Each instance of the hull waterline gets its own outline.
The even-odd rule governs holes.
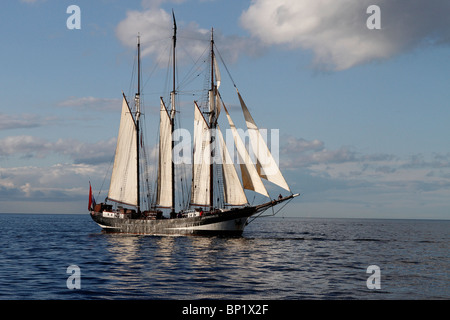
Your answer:
[[[247,219],[254,215],[257,215],[274,206],[298,196],[300,194],[292,194],[292,195],[255,206],[250,206],[225,210],[219,210],[212,212],[206,212],[202,214],[197,213],[197,216],[174,218],[169,219],[162,217],[158,219],[154,217],[148,218],[132,218],[121,214],[117,212],[99,212],[91,211],[91,218],[106,232],[131,234],[156,235],[242,235],[244,229],[248,223]]]
[[[135,219],[118,217],[119,215],[112,216],[109,213],[106,217],[102,212],[91,212],[92,219],[106,232],[133,234],[154,235],[221,235],[241,235],[247,223],[247,219],[256,212],[254,207],[250,207],[240,209],[193,217],[166,219],[168,218],[156,219],[141,218]]]

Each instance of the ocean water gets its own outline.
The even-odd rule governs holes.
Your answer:
[[[450,221],[411,220],[327,219],[293,218],[270,218],[258,219],[248,225],[242,237],[180,237],[136,236],[104,234],[88,215],[66,215],[0,214],[0,300],[26,300],[157,299],[195,300],[199,299],[292,300],[333,300],[337,299],[382,300],[450,299],[449,257]],[[368,266],[376,266],[378,271],[367,273]],[[79,273],[74,273],[68,266],[77,266]]]

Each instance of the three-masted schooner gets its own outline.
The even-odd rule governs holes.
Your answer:
[[[159,152],[155,202],[145,211],[141,206],[141,140],[140,118],[141,114],[140,45],[139,36],[137,45],[138,75],[137,92],[135,96],[135,107],[132,111],[124,93],[116,150],[108,195],[105,203],[96,204],[90,188],[89,199],[89,209],[92,219],[106,231],[132,234],[173,235],[202,234],[226,234],[241,235],[251,216],[258,217],[269,208],[292,199],[300,194],[292,193],[238,90],[236,90],[242,109],[247,127],[251,146],[257,158],[256,165],[251,158],[241,138],[219,93],[220,75],[214,49],[213,31],[211,32],[210,67],[210,83],[208,103],[209,109],[203,112],[196,102],[194,102],[194,127],[192,177],[190,200],[186,207],[177,211],[176,205],[175,166],[173,157],[175,121],[177,111],[175,107],[175,52],[177,37],[177,26],[173,16],[174,25],[173,44],[173,90],[171,94],[171,109],[167,110],[162,97],[160,103]],[[240,161],[241,182],[226,145],[217,120],[222,109],[225,111]],[[289,191],[289,195],[271,200],[261,178],[265,179]],[[249,205],[244,189],[253,191],[269,198],[267,202],[256,205]],[[219,191],[223,200],[220,204],[215,200]],[[162,207],[170,210],[169,217],[163,214]],[[213,158],[220,158],[220,171]],[[222,186],[218,189],[213,186],[218,180]],[[220,172],[220,179],[214,177]]]

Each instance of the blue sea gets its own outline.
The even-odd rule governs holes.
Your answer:
[[[0,214],[0,300],[90,300],[94,299],[195,300],[202,299],[255,300],[445,300],[450,299],[449,257],[450,221],[414,220],[280,218],[264,218],[255,220],[247,226],[242,237],[172,237],[105,234],[87,215],[29,214]]]

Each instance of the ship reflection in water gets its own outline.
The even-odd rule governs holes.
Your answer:
[[[107,248],[111,261],[101,272],[104,280],[104,290],[110,294],[115,294],[114,298],[126,297],[152,299],[219,299],[231,295],[258,298],[266,295],[265,289],[277,287],[277,282],[282,281],[277,272],[270,272],[270,267],[266,264],[275,257],[283,256],[282,247],[278,253],[272,250],[270,256],[265,249],[264,243],[257,244],[254,239],[243,237],[185,237],[135,236],[112,234],[107,234]]]

